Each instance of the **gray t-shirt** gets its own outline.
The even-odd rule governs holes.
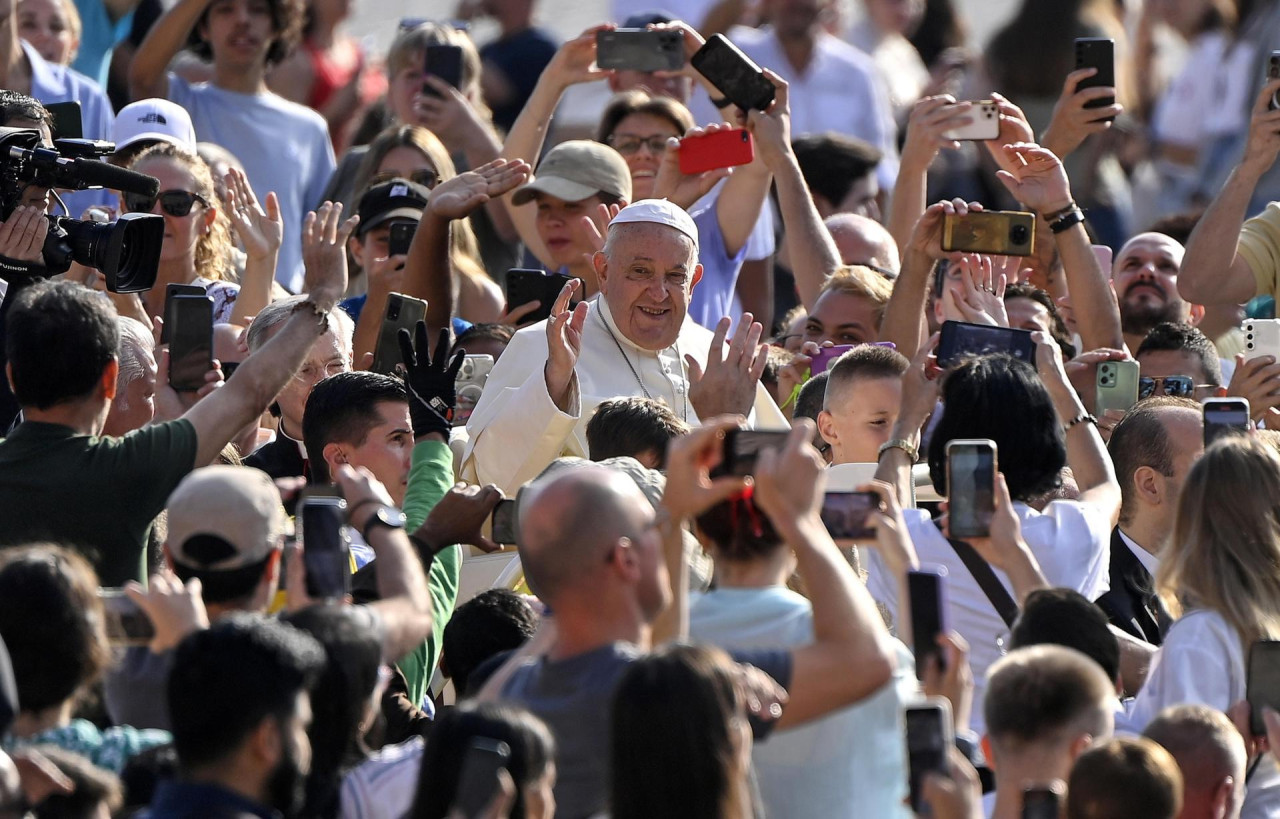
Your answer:
[[[600,813],[607,808],[610,753],[611,715],[614,689],[630,664],[643,657],[645,652],[633,644],[618,642],[581,655],[554,662],[541,658],[517,669],[501,691],[503,698],[523,705],[546,722],[554,735],[557,747],[557,780],[554,792],[558,819],[580,819]],[[784,650],[757,650],[732,653],[734,661],[756,666],[770,675],[784,688],[790,687],[791,678],[791,654]]]

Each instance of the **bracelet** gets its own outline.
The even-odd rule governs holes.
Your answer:
[[[733,103],[726,97],[720,97],[718,98],[712,98],[710,101],[712,105],[718,109],[721,109]]]
[[[1084,423],[1089,423],[1096,427],[1098,426],[1098,419],[1093,415],[1086,412],[1079,415],[1068,421],[1063,427],[1064,431],[1070,431],[1072,428]]]
[[[886,442],[879,447],[878,454],[878,459],[883,457],[886,452],[891,449],[901,449],[908,457],[913,464],[918,460],[919,455],[917,446],[907,439],[893,439]]]
[[[1057,210],[1041,214],[1046,222],[1052,222],[1073,210],[1078,209],[1078,205],[1073,201],[1069,201],[1067,205]]]
[[[1084,222],[1085,218],[1082,212],[1078,209],[1073,209],[1065,215],[1050,223],[1050,229],[1056,235]]]

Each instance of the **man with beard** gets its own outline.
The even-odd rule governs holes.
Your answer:
[[[326,660],[321,646],[309,635],[283,623],[258,615],[236,614],[188,637],[178,646],[169,682],[169,699],[174,743],[183,776],[160,784],[148,815],[149,819],[219,816],[266,819],[296,816],[301,806],[312,754],[307,732],[311,719],[309,692]]]
[[[1137,350],[1148,333],[1159,324],[1167,322],[1197,324],[1204,312],[1204,307],[1183,301],[1176,288],[1185,250],[1179,242],[1162,233],[1146,232],[1133,237],[1121,249],[1113,266],[1113,286],[1120,309],[1125,344],[1129,350]]]

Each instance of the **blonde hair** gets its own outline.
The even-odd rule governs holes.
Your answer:
[[[1218,612],[1236,631],[1246,648],[1255,640],[1280,638],[1280,506],[1280,457],[1272,447],[1251,437],[1233,436],[1212,445],[1190,471],[1179,499],[1172,536],[1164,553],[1156,578],[1156,589],[1170,613],[1176,617],[1189,610],[1202,609]]]
[[[846,265],[826,280],[821,288],[819,296],[833,291],[846,295],[865,298],[872,302],[877,330],[881,323],[893,289],[892,284],[876,271],[864,265]]]
[[[483,101],[480,89],[481,61],[477,48],[467,33],[446,24],[431,22],[426,22],[413,28],[400,32],[390,47],[386,61],[386,73],[391,78],[407,67],[423,65],[426,48],[430,45],[453,45],[462,48],[461,86],[459,90],[487,122],[492,115]]]
[[[233,281],[235,276],[227,262],[231,246],[231,227],[219,200],[210,168],[199,156],[182,147],[166,142],[161,142],[145,150],[132,160],[129,167],[136,170],[143,162],[154,159],[170,160],[186,169],[193,178],[195,190],[190,192],[200,195],[215,214],[214,220],[208,231],[198,237],[194,255],[195,276],[215,281]]]
[[[412,148],[422,153],[434,168],[441,183],[457,176],[457,170],[445,146],[430,130],[419,126],[407,125],[394,125],[382,131],[370,144],[367,152],[356,172],[353,188],[357,193],[357,202],[364,193],[382,161],[394,148],[405,147]],[[452,267],[461,274],[474,279],[490,280],[484,269],[477,240],[469,219],[455,219],[450,222],[450,256]]]

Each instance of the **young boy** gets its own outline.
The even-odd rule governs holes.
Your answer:
[[[898,416],[902,390],[901,379],[910,362],[894,349],[864,343],[838,357],[829,370],[823,408],[817,420],[821,436],[831,446],[831,465],[855,463],[873,464],[879,460],[879,447],[887,441]]]

